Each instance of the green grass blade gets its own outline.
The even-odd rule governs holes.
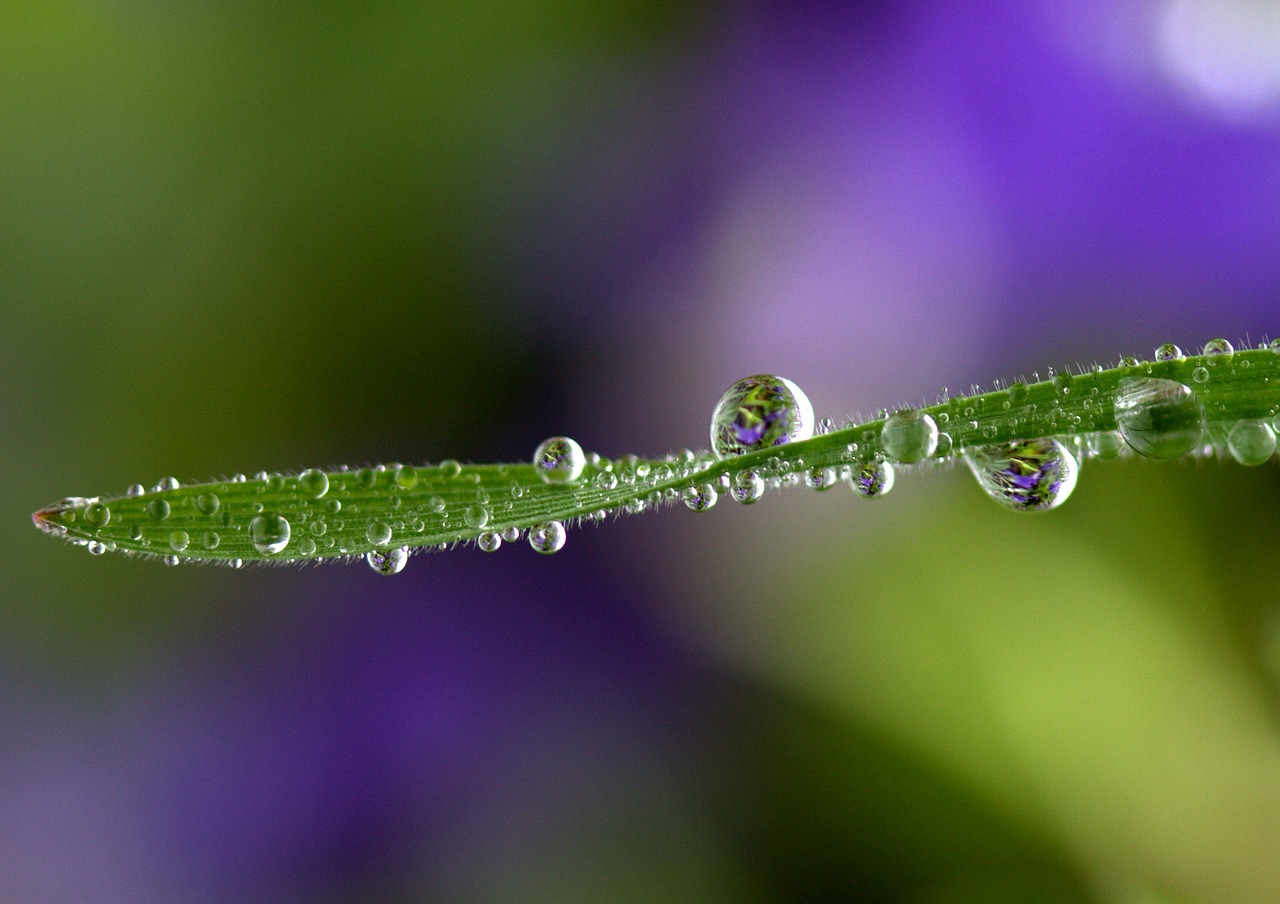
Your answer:
[[[798,482],[817,468],[847,472],[850,467],[888,457],[882,434],[883,418],[849,425],[811,438],[724,459],[688,452],[659,459],[626,458],[614,461],[591,455],[581,477],[569,484],[544,483],[531,463],[381,467],[288,475],[276,474],[182,486],[164,486],[124,495],[66,499],[33,515],[37,527],[100,553],[107,551],[162,557],[169,562],[292,562],[350,557],[402,547],[440,547],[485,537],[484,545],[550,520],[571,524],[615,512],[635,512],[678,501],[686,488],[709,483],[724,490],[734,475],[750,468],[775,485]],[[1051,379],[953,398],[918,410],[931,416],[945,437],[932,457],[908,469],[961,460],[964,451],[1053,436],[1081,455],[1090,456],[1092,439],[1117,430],[1116,402],[1135,379],[1168,380],[1191,388],[1204,410],[1205,433],[1191,454],[1227,450],[1233,425],[1258,420],[1265,435],[1280,410],[1280,343],[1258,349],[1153,362],[1126,361],[1117,367],[1054,375]]]

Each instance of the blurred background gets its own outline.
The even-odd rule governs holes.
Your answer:
[[[378,461],[525,460],[543,437],[563,432],[607,456],[705,447],[711,406],[735,378],[766,370],[792,378],[835,419],[1021,376],[1221,337],[1254,343],[1280,330],[1280,6],[1270,0],[917,0],[854,3],[555,0],[386,4],[9,0],[0,30],[0,432],[6,466],[0,597],[0,898],[6,901],[908,902],[912,904],[1273,902],[1280,899],[1280,468],[1217,463],[1089,463],[1072,500],[1052,515],[1014,515],[991,503],[962,470],[910,475],[883,501],[797,490],[695,516],[681,508],[572,531],[563,553],[543,559],[524,546],[416,557],[390,580],[361,565],[236,571],[92,557],[31,530],[29,512],[62,496],[117,493],[133,482]]]

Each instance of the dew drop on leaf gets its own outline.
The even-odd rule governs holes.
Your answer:
[[[1234,354],[1234,346],[1226,339],[1219,338],[1208,341],[1204,347],[1203,355],[1218,357],[1225,361],[1229,361]]]
[[[883,496],[892,490],[895,479],[895,471],[891,464],[881,461],[873,461],[864,463],[854,468],[851,477],[852,488],[861,496],[865,498],[877,498]]]
[[[96,501],[88,504],[83,511],[83,516],[86,524],[97,529],[106,526],[109,522],[111,518],[111,513],[109,507],[104,503]]]
[[[489,552],[494,552],[502,547],[503,539],[501,535],[493,531],[484,531],[477,539],[477,545],[482,551]]]
[[[171,532],[169,536],[169,545],[172,550],[176,552],[181,552],[187,549],[190,543],[190,538],[187,531],[179,529]]]
[[[1080,464],[1063,443],[1051,437],[966,449],[965,458],[983,490],[1000,504],[1014,511],[1043,511],[1055,508],[1069,497],[1077,482]]]
[[[281,515],[273,513],[263,513],[255,516],[251,521],[249,527],[250,541],[259,552],[265,554],[277,554],[284,550],[289,543],[291,528],[289,521]]]
[[[1165,343],[1155,348],[1154,359],[1159,362],[1178,361],[1183,360],[1185,356],[1181,348],[1175,344],[1171,343]]]
[[[731,484],[731,495],[736,502],[746,505],[754,504],[762,497],[765,486],[764,480],[755,469],[745,469],[734,474]]]
[[[474,504],[467,507],[464,512],[464,520],[468,527],[473,528],[481,528],[486,526],[490,516],[490,512],[484,505]]]
[[[409,556],[409,548],[405,546],[383,551],[377,550],[368,552],[365,557],[366,561],[372,570],[383,575],[392,575],[397,574],[403,570]]]
[[[195,500],[196,507],[203,515],[210,516],[216,513],[220,506],[220,498],[214,493],[204,493],[198,495]]]
[[[1269,460],[1276,450],[1277,442],[1275,431],[1268,422],[1258,419],[1243,419],[1233,425],[1228,435],[1228,450],[1235,461],[1244,466],[1258,466]]]
[[[313,498],[322,498],[329,491],[330,483],[327,473],[313,468],[302,471],[298,477],[298,483],[303,492]]]
[[[556,553],[566,544],[566,531],[563,524],[555,519],[536,524],[529,529],[528,541],[531,547],[540,554],[548,555]]]
[[[105,543],[95,540],[89,542],[86,546],[88,552],[92,555],[98,556],[103,555],[107,551]]]
[[[586,463],[586,456],[580,445],[572,437],[556,436],[544,440],[533,453],[532,463],[540,478],[547,484],[566,484],[577,480],[582,473]]]
[[[1178,458],[1196,448],[1202,440],[1204,411],[1194,392],[1186,385],[1171,380],[1148,378],[1126,378],[1120,382],[1115,403],[1115,417],[1120,434],[1128,445],[1144,457],[1162,460]]]
[[[390,542],[392,537],[392,528],[385,522],[378,520],[374,520],[368,524],[366,531],[366,536],[370,544],[377,546],[381,546]]]
[[[691,511],[698,512],[707,511],[715,505],[718,499],[718,493],[715,487],[708,483],[688,487],[684,490],[682,496],[684,503]]]
[[[166,499],[156,497],[148,501],[147,506],[147,510],[150,516],[157,521],[162,521],[168,518],[171,510],[170,505]]]
[[[920,461],[933,455],[937,448],[939,432],[936,422],[929,414],[916,410],[898,411],[885,420],[881,432],[881,441],[887,455],[897,462],[910,463]]]
[[[710,437],[713,451],[719,459],[806,439],[814,434],[814,418],[812,405],[803,391],[792,381],[773,375],[761,374],[747,377],[734,383],[720,398],[713,411],[710,428]]]

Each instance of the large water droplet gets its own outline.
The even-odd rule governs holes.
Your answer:
[[[586,456],[580,445],[572,437],[556,436],[544,440],[535,450],[532,461],[536,471],[544,482],[551,484],[565,484],[577,480],[582,473],[586,463]]]
[[[877,498],[886,494],[892,490],[895,479],[895,470],[891,464],[881,461],[871,461],[855,467],[851,476],[851,483],[854,490],[860,495],[866,498]]]
[[[111,516],[110,508],[104,503],[95,501],[88,504],[83,511],[83,516],[87,525],[94,528],[100,528],[105,526],[109,523]]]
[[[367,525],[366,535],[369,542],[373,545],[378,546],[382,546],[390,542],[392,535],[392,528],[385,522],[378,520],[374,520]]]
[[[314,498],[321,498],[327,493],[330,487],[330,482],[326,472],[313,468],[302,471],[298,477],[298,483],[303,492]]]
[[[486,526],[490,516],[490,512],[484,505],[474,504],[466,508],[463,515],[464,520],[468,527],[475,528],[482,528]]]
[[[485,531],[478,536],[477,541],[477,545],[482,551],[489,552],[493,552],[498,550],[502,547],[503,539],[499,533],[492,531]]]
[[[731,486],[731,496],[736,502],[746,505],[753,504],[761,498],[765,488],[765,484],[761,475],[753,469],[745,469],[733,475]]]
[[[559,521],[553,520],[537,524],[530,528],[528,536],[528,541],[532,549],[542,554],[552,554],[558,552],[565,544],[567,535],[563,524]]]
[[[1055,508],[1069,497],[1077,482],[1080,464],[1064,444],[1053,438],[1038,438],[975,448],[966,451],[965,457],[980,485],[988,495],[1006,507],[1016,511],[1043,511]]]
[[[171,509],[170,505],[167,500],[160,498],[153,498],[147,502],[147,511],[153,519],[160,521],[165,520],[169,516]]]
[[[1258,466],[1269,460],[1276,450],[1277,444],[1276,435],[1271,425],[1261,419],[1246,419],[1238,422],[1231,428],[1228,437],[1228,449],[1234,460],[1244,466]]]
[[[1173,459],[1192,451],[1202,442],[1204,416],[1203,407],[1190,387],[1172,380],[1145,378],[1126,378],[1120,382],[1115,404],[1115,415],[1119,432],[1129,446],[1145,457],[1156,459]]]
[[[915,410],[897,412],[884,421],[881,433],[881,440],[887,455],[898,462],[909,463],[920,461],[934,454],[937,447],[939,431],[936,422],[929,414]]]
[[[274,513],[264,513],[255,516],[251,521],[249,527],[249,536],[252,543],[259,552],[265,554],[278,554],[288,545],[291,533],[290,522],[282,516]]]
[[[1221,358],[1223,360],[1230,360],[1234,353],[1234,346],[1226,339],[1219,338],[1211,340],[1205,344],[1203,352],[1205,356],[1213,356]]]
[[[683,502],[691,511],[700,512],[708,510],[714,506],[719,498],[716,488],[709,483],[687,487],[683,492]]]
[[[394,468],[393,475],[393,481],[396,486],[403,490],[411,489],[417,485],[419,477],[415,468],[402,465],[398,465]]]
[[[717,457],[723,458],[806,439],[813,435],[814,421],[812,405],[802,390],[790,380],[761,373],[739,380],[724,393],[714,408],[710,428],[711,445]]]
[[[406,546],[384,551],[376,550],[368,552],[365,557],[368,564],[372,570],[383,575],[393,575],[402,571],[406,565],[409,554],[409,548]]]
[[[1157,347],[1154,354],[1155,360],[1160,362],[1177,361],[1183,360],[1185,356],[1180,347],[1172,343],[1166,343]]]

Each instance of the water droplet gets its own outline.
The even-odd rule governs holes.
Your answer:
[[[103,555],[107,551],[106,544],[100,541],[94,540],[88,542],[86,546],[87,549],[90,554],[97,556]]]
[[[433,513],[439,514],[444,512],[446,507],[444,499],[438,495],[434,495],[429,498],[427,505],[429,510]]]
[[[1195,368],[1192,372],[1192,380],[1198,384],[1203,384],[1209,381],[1210,377],[1210,373],[1207,368],[1201,366]]]
[[[298,483],[302,491],[314,498],[321,498],[329,491],[330,483],[327,473],[313,468],[302,471],[298,477]]]
[[[358,470],[355,477],[357,484],[366,489],[373,488],[377,481],[377,473],[371,468],[366,467]]]
[[[745,469],[733,475],[731,489],[731,494],[734,500],[741,504],[748,505],[757,502],[763,494],[765,486],[764,481],[760,474],[752,469]]]
[[[136,483],[130,486],[126,491],[126,495],[131,496],[142,496],[146,491],[144,487],[140,484]]]
[[[1276,354],[1280,354],[1280,338],[1270,340],[1269,346],[1270,350]]]
[[[167,500],[160,498],[153,498],[147,502],[147,511],[154,520],[162,521],[169,517],[171,509],[170,505]]]
[[[814,435],[825,435],[831,433],[835,428],[834,420],[829,417],[823,417],[818,422],[814,431]]]
[[[463,515],[465,523],[471,528],[482,528],[486,526],[490,516],[490,512],[485,506],[474,504],[466,508]]]
[[[835,469],[831,467],[816,467],[809,470],[805,476],[805,483],[812,489],[820,491],[828,490],[837,483],[837,474]]]
[[[709,483],[687,487],[682,494],[684,503],[691,511],[700,512],[708,510],[714,506],[718,499],[718,493],[715,487]]]
[[[207,531],[202,534],[201,541],[201,545],[207,550],[215,550],[220,544],[220,538],[219,534],[213,531]]]
[[[1183,360],[1185,356],[1181,348],[1172,343],[1166,343],[1156,347],[1154,356],[1156,361],[1162,362]]]
[[[336,514],[341,511],[342,507],[341,501],[335,498],[328,500],[325,506],[328,512]]]
[[[1219,357],[1225,361],[1229,361],[1234,354],[1234,348],[1232,344],[1225,339],[1219,338],[1208,341],[1204,347],[1203,354],[1207,356],[1212,356]]]
[[[477,545],[482,551],[489,552],[497,551],[501,547],[503,540],[501,535],[493,531],[484,531],[477,539]]]
[[[549,484],[564,484],[573,482],[579,478],[586,464],[585,453],[579,444],[570,437],[556,436],[544,440],[533,453],[532,464],[543,481]]]
[[[397,574],[403,570],[409,556],[409,548],[406,546],[384,551],[376,550],[367,553],[365,557],[368,564],[372,570],[383,575],[392,575]]]
[[[1203,432],[1203,409],[1195,394],[1188,386],[1171,380],[1144,378],[1126,378],[1120,382],[1115,404],[1115,415],[1119,431],[1127,444],[1142,456],[1155,459],[1173,459],[1192,451],[1200,444]]]
[[[85,521],[90,527],[99,528],[106,526],[109,522],[111,517],[111,513],[109,508],[106,504],[96,501],[88,504],[83,511],[83,516]]]
[[[601,489],[610,490],[615,489],[618,483],[618,479],[616,475],[609,471],[601,471],[596,478],[596,483]]]
[[[128,536],[130,540],[136,541],[141,540],[143,533],[142,528],[138,525],[130,525],[128,529]]]
[[[180,485],[177,479],[173,477],[167,477],[158,482],[154,488],[155,493],[164,491],[178,489]]]
[[[288,544],[291,533],[290,524],[286,518],[274,513],[265,513],[254,516],[249,525],[249,536],[254,547],[262,554],[277,554],[284,550]]]
[[[414,468],[401,465],[397,465],[393,472],[393,481],[396,486],[404,490],[412,489],[418,482],[419,476],[416,469]]]
[[[530,528],[527,541],[536,552],[547,555],[555,553],[562,549],[566,541],[566,531],[561,521],[552,520],[539,523]]]
[[[1067,447],[1056,439],[1040,438],[977,448],[966,450],[965,457],[973,473],[986,493],[1002,505],[1016,511],[1043,511],[1055,508],[1069,497],[1078,480],[1079,464]]]
[[[456,478],[460,476],[462,471],[462,467],[458,461],[451,459],[444,459],[438,466],[443,476],[447,478]]]
[[[173,567],[178,565],[180,561],[178,556],[170,554],[171,555],[165,555],[162,559],[163,564],[170,567]]]
[[[1269,460],[1276,450],[1277,440],[1273,427],[1264,420],[1256,419],[1247,419],[1237,422],[1231,429],[1228,436],[1228,448],[1233,459],[1241,465],[1250,466],[1258,466]]]
[[[811,404],[802,390],[790,380],[762,373],[739,380],[724,393],[716,405],[711,418],[710,437],[713,451],[719,459],[809,438],[813,433],[813,413]]]
[[[948,456],[953,451],[953,440],[949,433],[945,432],[940,432],[938,438],[937,446],[935,451],[935,455],[940,458]]]
[[[242,568],[244,563],[242,559],[237,558],[230,560],[229,564],[232,568],[237,570]]]
[[[376,546],[383,546],[390,542],[392,537],[392,528],[385,522],[378,520],[374,520],[367,525],[366,535],[369,543]]]
[[[895,471],[891,463],[880,461],[873,461],[864,463],[854,468],[851,477],[851,483],[854,490],[860,495],[866,498],[878,498],[890,492],[893,487],[895,479]]]
[[[519,528],[514,526],[508,526],[502,530],[500,535],[505,542],[516,542],[521,537],[521,532]]]
[[[1090,435],[1088,442],[1088,447],[1092,456],[1100,460],[1112,460],[1119,456],[1124,447],[1124,441],[1118,431],[1102,431]]]
[[[179,529],[171,532],[169,536],[169,545],[172,550],[176,552],[181,552],[187,549],[190,543],[190,538],[188,533],[184,530]]]
[[[926,413],[914,410],[896,412],[884,422],[881,433],[881,441],[888,456],[898,462],[911,463],[930,457],[936,451],[939,431],[935,420]]]

